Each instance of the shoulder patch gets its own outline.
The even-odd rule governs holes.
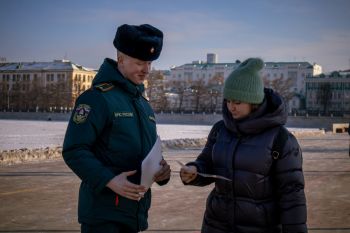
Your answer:
[[[80,104],[76,107],[73,118],[74,123],[79,124],[84,123],[86,120],[91,110],[91,107],[88,105],[84,104]]]
[[[101,83],[94,86],[96,87],[96,88],[101,91],[104,92],[108,91],[114,88],[114,85],[110,83]]]

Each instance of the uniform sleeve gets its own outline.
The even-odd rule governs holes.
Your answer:
[[[160,186],[162,186],[167,184],[170,180],[170,178],[165,180],[157,182],[156,183]]]
[[[290,134],[283,151],[284,151],[282,157],[276,160],[276,173],[277,189],[279,200],[280,216],[283,229],[283,233],[307,233],[307,228],[306,224],[307,218],[306,200],[304,190],[304,178],[302,166],[302,153],[299,145],[295,137]]]
[[[214,174],[213,173],[212,150],[214,145],[216,142],[216,137],[220,129],[223,125],[223,124],[222,120],[213,126],[208,136],[208,138],[205,146],[202,151],[194,162],[191,162],[185,165],[190,166],[196,166],[198,172],[210,174]],[[186,184],[190,185],[203,186],[208,185],[215,181],[213,178],[207,178],[199,176],[198,176],[191,182]]]
[[[83,93],[77,100],[68,125],[64,140],[62,154],[65,162],[82,181],[87,183],[92,187],[95,192],[100,192],[115,175],[100,162],[95,156],[93,152],[93,148],[97,139],[106,125],[108,118],[108,111],[107,106],[103,97],[97,90],[90,90]]]

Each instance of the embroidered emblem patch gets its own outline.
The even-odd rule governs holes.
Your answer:
[[[77,124],[80,124],[85,122],[91,109],[92,108],[88,105],[84,104],[79,104],[76,109],[73,117],[73,121]]]

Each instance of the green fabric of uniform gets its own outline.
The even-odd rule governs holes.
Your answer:
[[[74,110],[67,128],[63,148],[63,157],[68,166],[83,180],[80,187],[78,213],[80,223],[96,224],[100,221],[112,221],[124,223],[136,230],[144,230],[148,227],[147,220],[151,199],[150,189],[139,202],[128,199],[118,195],[118,205],[116,205],[116,194],[104,186],[115,176],[125,171],[137,170],[137,174],[128,177],[129,181],[140,184],[141,165],[142,161],[151,149],[156,140],[156,125],[153,111],[147,100],[142,97],[143,85],[136,85],[124,78],[117,68],[117,64],[114,60],[106,58],[93,82],[93,86],[103,83],[110,83],[115,87],[107,91],[101,91],[95,87],[86,91],[77,99],[75,108],[82,104],[90,106],[90,111],[85,121],[78,124],[73,121]]]
[[[112,222],[106,222],[108,223],[97,224],[99,225],[94,225],[82,224],[81,227],[81,233],[136,233],[138,232],[122,225]]]

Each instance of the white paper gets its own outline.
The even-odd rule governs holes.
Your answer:
[[[141,185],[142,185],[148,189],[152,185],[154,176],[162,167],[160,164],[161,160],[162,160],[161,141],[159,136],[157,136],[157,139],[154,145],[151,150],[143,161],[142,164]]]
[[[196,173],[196,174],[203,177],[207,177],[219,179],[230,181],[232,181],[232,180],[223,176],[212,174],[208,174],[197,172]],[[179,161],[175,161],[182,167],[186,167],[186,165],[185,165],[181,162]]]

